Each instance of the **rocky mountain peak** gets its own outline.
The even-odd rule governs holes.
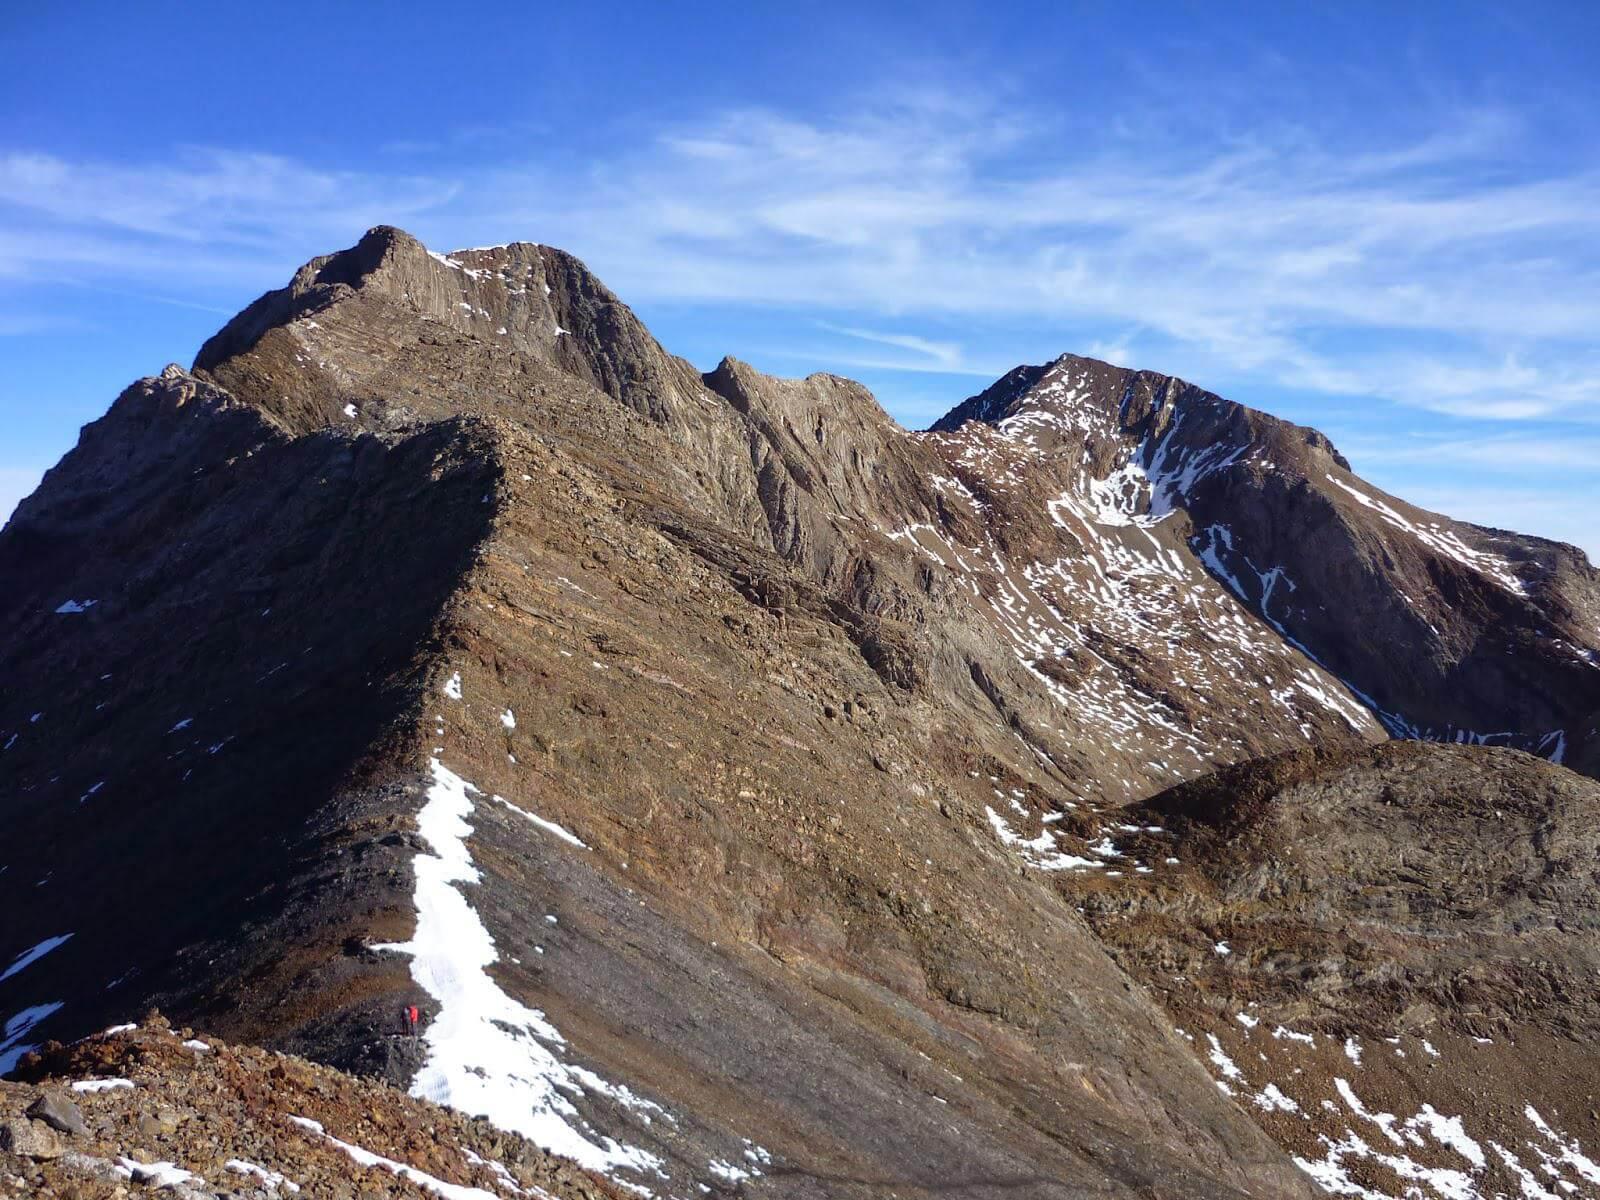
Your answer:
[[[227,360],[251,350],[269,331],[324,309],[372,280],[380,287],[392,280],[394,272],[383,270],[405,260],[415,270],[423,266],[428,254],[421,242],[403,231],[388,225],[370,229],[355,246],[310,260],[297,270],[287,287],[271,291],[249,305],[202,345],[191,368],[196,371],[210,371]]]
[[[931,432],[954,432],[971,420],[1018,432],[1040,446],[1077,445],[1086,440],[1089,465],[1117,460],[1119,449],[1137,448],[1144,459],[1154,458],[1161,437],[1189,417],[1216,444],[1237,450],[1244,441],[1259,441],[1279,453],[1320,452],[1346,471],[1350,466],[1325,435],[1231,402],[1177,377],[1116,366],[1101,360],[1067,353],[1044,365],[1016,367],[984,391],[962,402],[931,426]]]
[[[347,250],[313,259],[297,270],[288,285],[259,297],[203,345],[193,364],[196,375],[255,399],[289,427],[302,431],[354,423],[357,428],[397,428],[413,421],[483,410],[466,389],[417,387],[427,377],[424,362],[447,355],[484,365],[518,355],[525,371],[544,369],[581,378],[660,423],[700,387],[692,368],[666,354],[627,308],[572,255],[533,243],[520,242],[443,254],[430,250],[405,231],[380,225]]]
[[[866,450],[860,439],[875,442],[904,436],[904,432],[866,387],[853,380],[827,373],[814,373],[798,381],[773,378],[728,355],[703,377],[705,386],[743,415],[781,424],[787,437],[812,447],[823,457],[848,449]]]

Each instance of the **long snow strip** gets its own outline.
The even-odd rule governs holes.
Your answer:
[[[525,1006],[504,992],[486,969],[499,959],[492,937],[457,885],[481,880],[467,848],[473,800],[484,793],[433,758],[427,800],[417,817],[419,831],[433,852],[419,854],[414,861],[417,925],[411,941],[375,947],[410,954],[412,978],[438,1003],[440,1010],[424,1034],[428,1055],[412,1086],[411,1094],[487,1120],[595,1171],[656,1171],[659,1157],[597,1133],[583,1121],[567,1094],[595,1091],[648,1120],[659,1107],[579,1066],[563,1062],[551,1047],[565,1046],[565,1039],[540,1011]]]

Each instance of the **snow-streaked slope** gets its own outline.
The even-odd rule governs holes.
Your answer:
[[[376,947],[410,955],[414,979],[440,1006],[424,1034],[428,1057],[412,1085],[412,1094],[489,1120],[596,1171],[648,1173],[660,1164],[655,1155],[593,1131],[582,1119],[568,1095],[596,1091],[648,1121],[661,1114],[660,1107],[562,1057],[565,1039],[541,1012],[511,998],[486,970],[499,959],[492,938],[462,888],[480,879],[466,844],[477,788],[433,758],[429,765],[431,783],[417,820],[420,833],[431,849],[415,858],[417,925],[410,941]],[[458,674],[449,682],[452,695],[461,694]]]

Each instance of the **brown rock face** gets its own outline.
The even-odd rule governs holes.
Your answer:
[[[1120,932],[1114,962],[1079,913],[1088,893],[1130,897],[1174,875],[1127,804],[1226,764],[1305,746],[1358,757],[1396,725],[1499,712],[1517,740],[1593,765],[1593,573],[1558,547],[1515,558],[1468,527],[1397,527],[1322,438],[1173,381],[1072,358],[1015,372],[924,435],[901,430],[858,384],[831,376],[776,381],[730,358],[704,377],[660,348],[630,311],[569,255],[529,243],[436,256],[400,230],[378,229],[241,312],[195,359],[127,390],[0,533],[0,818],[27,852],[0,870],[0,909],[20,966],[0,981],[1,1067],[44,1038],[88,1033],[156,1003],[190,1023],[399,1082],[655,1195],[1225,1196],[1313,1194],[1279,1130],[1219,1091]],[[1456,648],[1523,621],[1493,675],[1429,642],[1412,668],[1355,646],[1393,593],[1422,603]],[[1310,598],[1311,565],[1264,557],[1274,540],[1324,540],[1331,589],[1367,579],[1366,608]],[[1409,682],[1385,690],[1361,673],[1374,660]],[[1347,657],[1320,630],[1346,611]],[[1458,588],[1422,594],[1406,563]],[[1325,1019],[1378,1022],[1366,999]],[[408,1005],[422,1009],[420,1037],[398,1032]],[[1530,887],[1540,848],[1506,887]],[[1199,904],[1211,885],[1184,868]]]

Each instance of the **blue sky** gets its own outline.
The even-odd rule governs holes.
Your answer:
[[[905,424],[920,426],[1013,365],[1072,351],[1182,375],[1233,398],[1325,430],[1368,478],[1410,500],[1466,518],[1571,540],[1600,555],[1600,11],[1600,4],[1509,4],[698,4],[691,16],[657,4],[443,6],[392,2],[223,6],[64,3],[0,8],[0,515],[130,380],[191,356],[226,317],[313,255],[350,244],[372,223],[398,223],[440,249],[524,239],[558,245],[584,258],[673,349],[705,368],[728,352],[778,374],[829,370],[863,379]]]

